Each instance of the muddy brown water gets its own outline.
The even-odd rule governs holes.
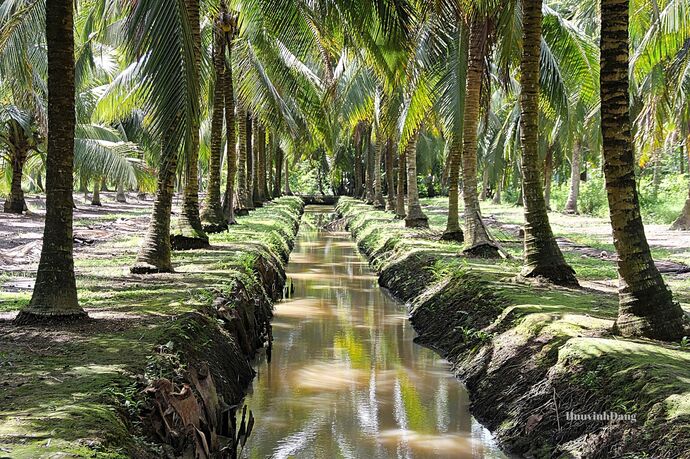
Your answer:
[[[291,283],[295,292],[276,305],[273,326],[274,339],[270,363],[264,358],[257,365],[258,374],[246,403],[255,414],[256,424],[242,456],[253,458],[410,458],[441,457],[464,458],[505,458],[489,434],[468,412],[468,393],[451,374],[447,363],[430,350],[412,343],[415,333],[407,319],[406,309],[378,286],[377,279],[348,233],[323,231],[318,228],[332,219],[334,208],[326,206],[308,206],[304,215],[297,242],[288,266],[288,287]]]

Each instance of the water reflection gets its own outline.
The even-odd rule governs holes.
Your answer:
[[[405,309],[378,287],[376,277],[359,254],[347,233],[319,232],[318,227],[333,214],[333,207],[308,207],[303,218],[310,224],[303,224],[288,269],[294,288],[290,298],[277,305],[273,332],[274,340],[271,363],[259,362],[252,393],[245,401],[258,419],[247,445],[245,457],[372,458],[452,457],[457,458],[503,458],[486,431],[468,413],[468,399],[465,390],[448,372],[448,364],[432,352],[413,343],[414,332],[406,319]]]

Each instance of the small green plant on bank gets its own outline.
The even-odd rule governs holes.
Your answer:
[[[682,350],[686,350],[690,349],[690,337],[686,336],[685,336],[681,339],[680,344],[680,349]]]

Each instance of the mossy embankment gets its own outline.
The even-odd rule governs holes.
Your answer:
[[[85,323],[50,327],[15,327],[10,320],[0,320],[0,457],[164,457],[202,449],[217,450],[226,446],[234,412],[254,374],[250,361],[256,351],[269,341],[273,301],[281,297],[285,276],[284,270],[297,233],[303,202],[298,198],[280,198],[242,218],[229,231],[211,236],[211,248],[174,254],[175,273],[143,276],[129,274],[141,236],[137,235],[112,240],[93,246],[91,256],[76,259],[79,298],[92,319]],[[27,302],[31,291],[4,291],[0,297],[0,312],[8,316]]]
[[[411,322],[419,334],[418,341],[434,349],[450,361],[456,374],[469,388],[473,414],[493,432],[500,443],[510,452],[531,457],[629,457],[686,458],[690,447],[690,352],[682,346],[641,340],[631,341],[612,336],[610,330],[617,312],[617,299],[614,294],[582,289],[562,289],[547,285],[516,283],[514,279],[520,268],[520,260],[482,260],[462,257],[460,244],[438,242],[441,228],[429,230],[409,230],[390,213],[375,210],[355,199],[341,198],[337,208],[345,220],[359,247],[379,274],[380,284],[410,306]],[[625,415],[635,420],[611,422],[591,420],[569,420],[569,414],[586,415],[605,412]]]

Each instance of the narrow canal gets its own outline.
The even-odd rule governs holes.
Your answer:
[[[452,457],[457,458],[504,458],[488,432],[472,418],[468,411],[468,396],[463,386],[453,378],[446,363],[431,351],[412,343],[415,333],[407,320],[405,307],[393,299],[378,286],[377,279],[347,233],[321,230],[321,225],[331,220],[333,207],[311,206],[306,209],[298,239],[288,267],[288,285],[295,287],[291,297],[277,304],[273,324],[274,341],[271,362],[262,361],[257,365],[258,375],[246,402],[258,421],[245,449],[245,457],[364,458]]]

